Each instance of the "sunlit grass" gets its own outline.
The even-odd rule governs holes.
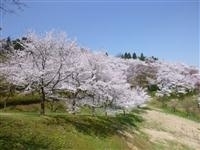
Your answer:
[[[137,124],[143,120],[139,116],[131,114],[126,116],[119,115],[115,117],[97,116],[94,117],[89,115],[75,115],[64,113],[48,113],[44,116],[40,116],[38,113],[28,112],[18,113],[0,112],[0,126],[1,130],[0,135],[0,148],[5,150],[16,149],[78,149],[95,149],[99,150],[110,149],[117,150],[128,149],[125,139],[121,137],[118,131],[127,129],[131,127],[137,129]]]
[[[195,121],[200,122],[200,108],[198,108],[197,101],[197,95],[190,95],[180,99],[176,99],[170,98],[163,102],[162,103],[162,99],[159,101],[155,99],[154,99],[148,103],[149,106],[154,108],[158,108],[162,110],[167,113],[174,114],[178,116],[182,117]]]

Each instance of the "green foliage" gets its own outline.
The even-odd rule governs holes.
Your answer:
[[[153,56],[151,58],[156,61],[158,60],[158,58]]]
[[[10,45],[11,43],[11,38],[9,37],[7,37],[6,41],[7,45]]]
[[[131,58],[131,54],[128,52],[129,53],[125,52],[124,57],[122,58],[129,59]]]
[[[12,41],[13,45],[13,48],[16,50],[24,50],[24,48],[21,43],[20,39],[17,39]]]
[[[130,52],[125,52],[125,53],[121,55],[121,58],[127,59],[131,59],[131,58],[136,59],[137,58],[136,53],[133,53],[132,57]],[[135,58],[133,58],[133,57],[134,57]]]
[[[146,59],[146,58],[142,52],[140,55],[141,56],[136,56],[138,55],[134,52],[131,56],[131,53],[129,52],[125,52],[125,53],[120,55],[119,57],[126,59],[137,59],[137,58],[141,60],[141,61],[145,61]],[[151,58],[156,61],[157,59],[158,61],[158,58],[153,56]]]
[[[143,53],[141,53],[140,57],[137,57],[142,61],[146,60],[145,59],[145,57]]]
[[[137,56],[135,52],[134,52],[132,56],[133,59],[137,59]]]
[[[148,85],[148,91],[151,92],[157,91],[159,89],[157,85],[155,84],[150,84],[152,85]]]

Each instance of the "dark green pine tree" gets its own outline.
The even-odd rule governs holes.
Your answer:
[[[24,48],[21,43],[20,39],[17,39],[12,41],[13,43],[14,49],[17,50],[24,50]]]
[[[127,52],[125,52],[124,57],[126,60],[128,57],[128,56]]]
[[[8,36],[6,41],[7,45],[11,45],[11,38],[9,37]]]
[[[143,54],[142,52],[139,58],[142,62],[143,60],[144,62],[145,58]]]
[[[152,55],[152,59],[156,61],[157,59],[158,61],[158,58],[153,56]]]
[[[132,56],[133,59],[137,59],[137,56],[135,52],[134,52]]]
[[[5,49],[7,50],[11,50],[11,47],[10,47],[12,43],[11,40],[11,38],[9,37],[7,37],[6,42]]]
[[[131,54],[129,52],[127,55],[128,60],[129,59],[131,59]]]

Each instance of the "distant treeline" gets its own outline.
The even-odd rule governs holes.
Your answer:
[[[137,55],[135,52],[131,54],[130,52],[125,52],[125,53],[120,55],[119,57],[123,58],[124,59],[140,59],[141,61],[145,61],[146,58],[150,58],[143,55],[145,54],[141,53],[140,55]],[[158,58],[153,56],[151,58],[155,60],[158,60]]]

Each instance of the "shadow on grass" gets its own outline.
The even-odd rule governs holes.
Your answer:
[[[23,150],[28,149],[33,150],[39,148],[44,149],[48,149],[49,145],[51,142],[47,140],[44,138],[45,139],[40,139],[40,141],[34,139],[37,139],[38,137],[39,136],[35,136],[29,139],[24,139],[20,137],[17,138],[12,136],[13,135],[1,135],[0,138],[0,148],[3,148],[4,150],[19,149],[25,149]]]
[[[15,118],[15,116],[7,116],[2,117],[1,115],[0,122],[0,126],[1,130],[0,135],[0,149],[5,150],[27,150],[43,149],[48,149],[50,144],[53,142],[47,138],[44,132],[39,130],[41,129],[34,128],[35,124],[33,123],[27,122],[27,120],[24,120],[24,116]]]
[[[56,120],[57,123],[61,123],[62,122],[70,124],[76,128],[76,130],[85,134],[98,136],[101,137],[105,137],[117,134],[119,134],[118,130],[119,131],[120,131],[128,129],[133,128],[137,130],[138,128],[138,123],[142,122],[144,120],[139,115],[131,114],[127,114],[124,116],[125,115],[109,116],[91,116],[87,115],[61,116],[53,116]]]
[[[116,116],[101,116],[79,115],[72,115],[64,113],[50,114],[44,116],[40,116],[36,113],[15,113],[17,114],[11,113],[2,113],[0,117],[0,149],[6,150],[17,149],[23,150],[28,149],[32,150],[39,149],[61,149],[63,144],[59,144],[57,137],[62,137],[61,132],[65,134],[72,131],[75,128],[79,132],[91,136],[96,136],[100,138],[109,137],[113,135],[117,135],[124,136],[120,131],[127,130],[131,128],[137,130],[139,123],[143,121],[142,117],[134,113],[124,115],[126,116],[120,114]],[[71,149],[70,146],[73,146],[69,144],[64,146],[67,149]],[[54,129],[60,136],[54,135]],[[73,133],[79,135],[81,134]]]
[[[132,110],[131,112],[137,114],[147,113],[146,112],[146,110],[153,110],[151,108],[147,107],[139,107],[137,108]]]

